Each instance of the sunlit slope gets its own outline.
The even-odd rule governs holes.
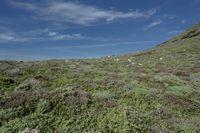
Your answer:
[[[139,132],[163,132],[185,132],[190,133],[200,132],[200,23],[180,35],[156,47],[143,52],[121,56],[112,56],[99,59],[73,60],[55,60],[32,62],[0,61],[0,132],[3,133],[24,131],[31,132],[29,131],[48,132],[104,132],[120,133]]]

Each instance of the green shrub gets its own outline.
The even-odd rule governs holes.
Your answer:
[[[144,87],[137,87],[139,88],[134,88],[133,91],[135,92],[136,96],[147,96],[151,94],[151,92],[148,88]]]
[[[4,105],[1,105],[5,108],[15,108],[21,106],[25,108],[26,108],[26,110],[27,112],[32,111],[30,112],[34,111],[36,104],[37,103],[39,99],[38,100],[39,95],[36,93],[32,93],[25,91],[12,91],[14,92],[10,93],[10,97],[6,99],[3,100],[5,100]]]
[[[40,113],[44,113],[49,112],[52,107],[52,105],[49,101],[44,99],[40,99],[39,103],[37,105],[36,111]]]
[[[150,95],[151,92],[149,88],[145,85],[141,83],[138,82],[140,81],[135,80],[125,86],[124,88],[127,92],[128,93],[132,92],[137,96],[146,96]]]
[[[175,130],[177,131],[181,131],[181,133],[197,133],[197,130],[195,126],[187,124],[175,124]]]
[[[138,102],[139,106],[137,104],[136,107],[131,107],[127,108],[127,110],[125,111],[127,122],[128,120],[129,129],[130,131],[128,132],[147,132],[147,131],[151,124],[152,123],[154,122],[155,124],[154,118],[155,120],[154,111],[148,107],[150,107],[150,105],[139,103]],[[158,122],[158,119],[157,120]]]
[[[155,74],[154,78],[156,82],[159,82],[165,84],[166,88],[168,86],[173,86],[180,85],[184,84],[184,81],[183,81],[178,77],[174,75],[170,74],[160,73],[156,75]]]
[[[101,106],[108,107],[113,107],[117,106],[116,98],[117,98],[114,94],[108,91],[100,91],[98,92],[97,92],[93,94],[93,99],[94,97],[95,102],[97,102],[97,105],[101,107]]]
[[[16,107],[18,108],[13,108],[5,109],[0,111],[0,120],[11,120],[15,118],[23,116],[25,113],[23,108],[21,107]]]
[[[174,95],[177,96],[186,97],[190,95],[193,91],[193,89],[187,86],[170,86],[172,87],[168,87],[166,91],[166,94]]]
[[[200,89],[200,72],[198,73],[194,73],[190,75],[190,81],[195,88]]]
[[[1,77],[0,75],[0,88],[1,86],[4,87],[9,87],[13,85],[14,83],[15,85],[15,80],[11,78],[5,77]]]
[[[100,91],[95,93],[92,95],[98,99],[105,100],[106,100],[114,98],[114,94],[113,94],[108,91]]]
[[[120,132],[118,133],[128,132],[129,130],[129,124],[123,110],[119,110],[113,109],[114,110],[109,110],[107,113],[103,114],[99,114],[97,118],[97,127],[96,127],[99,131],[104,132],[117,132],[115,133]]]
[[[20,118],[17,118],[13,120],[11,120],[0,128],[0,132],[3,133],[13,133],[24,130],[24,129],[29,128],[38,130],[42,133],[51,132],[53,131],[51,130],[55,128],[54,121],[55,123],[55,118],[52,117],[48,115],[36,114],[31,114],[31,115]]]
[[[90,93],[87,92],[83,90],[77,89],[79,90],[71,91],[67,91],[64,95],[63,97],[65,105],[68,106],[76,106],[87,107],[87,104],[88,106],[91,102],[91,98],[92,98],[90,94]]]
[[[196,103],[200,104],[200,90],[196,90],[192,92],[194,93],[191,94],[191,100]]]
[[[124,87],[124,89],[127,91],[132,90],[137,87],[139,86],[139,81],[135,80],[131,81],[133,82],[127,83]]]

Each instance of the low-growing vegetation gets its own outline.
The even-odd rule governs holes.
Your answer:
[[[26,133],[32,132],[37,133],[55,132],[56,133],[68,132],[109,133],[118,133],[147,132],[151,133],[160,132],[165,133],[172,132],[195,133],[200,132],[200,33],[199,35],[200,25],[197,25],[187,32],[156,47],[143,52],[121,56],[104,57],[99,59],[65,60],[53,60],[32,62],[0,61],[0,133],[16,133],[14,132]]]

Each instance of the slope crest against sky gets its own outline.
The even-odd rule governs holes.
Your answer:
[[[99,1],[91,0],[80,1],[64,0],[45,0],[41,1],[27,0],[2,0],[0,3],[0,59],[34,60],[57,58],[89,58],[117,54],[123,54],[149,48],[171,37],[178,34],[199,21],[200,15],[196,12],[200,12],[200,2],[197,0],[193,0],[189,1],[185,0],[158,0],[147,1],[143,0],[128,0],[124,1],[106,0]]]

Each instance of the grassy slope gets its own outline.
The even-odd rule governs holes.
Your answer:
[[[17,132],[26,129],[35,129],[41,132],[142,132],[200,132],[200,23],[183,34],[148,51],[124,56],[115,56],[107,58],[84,60],[55,60],[39,62],[28,62],[0,61],[0,133]]]

